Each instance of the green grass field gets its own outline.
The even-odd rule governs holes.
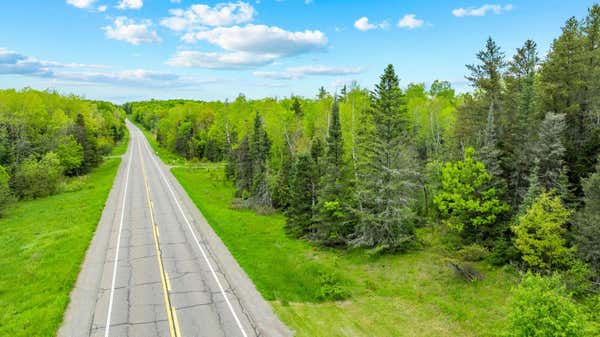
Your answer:
[[[18,202],[11,205],[4,217],[0,219],[0,271],[0,336],[20,337],[45,336],[54,336],[60,324],[87,248],[94,233],[120,162],[120,158],[108,158],[88,175],[71,179],[65,183],[64,192],[47,198]]]
[[[441,249],[423,232],[422,238],[430,243],[425,248],[404,254],[373,257],[361,250],[343,251],[317,248],[306,242],[286,237],[283,230],[284,217],[280,214],[262,216],[247,210],[236,210],[229,207],[235,189],[223,179],[223,165],[208,164],[189,168],[179,167],[173,169],[174,174],[265,298],[271,302],[279,317],[300,336],[491,336],[500,334],[504,327],[511,287],[517,283],[517,273],[480,264],[479,269],[486,275],[483,280],[468,284],[457,277],[448,267]],[[342,301],[319,302],[318,296],[323,286],[323,275],[329,275],[336,280],[338,285],[350,293],[351,297]]]

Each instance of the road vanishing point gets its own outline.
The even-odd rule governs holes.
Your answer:
[[[88,250],[58,336],[63,337],[93,336],[98,337],[217,337],[292,336],[291,331],[281,323],[263,298],[165,165],[152,150],[142,132],[128,121],[130,136],[128,149],[124,156],[95,235]]]

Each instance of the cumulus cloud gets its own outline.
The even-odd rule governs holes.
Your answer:
[[[308,30],[295,32],[287,31],[278,27],[262,25],[254,25],[250,24],[243,27],[238,26],[228,27],[220,27],[210,30],[187,34],[182,38],[187,42],[191,43],[202,40],[218,46],[228,51],[245,52],[257,54],[272,54],[280,56],[290,56],[324,49],[327,45],[327,37],[321,31],[315,30],[314,31]]]
[[[354,27],[358,30],[362,31],[366,31],[374,29],[386,29],[389,27],[389,23],[387,21],[383,21],[379,23],[374,24],[369,22],[368,18],[363,16],[355,21],[354,23]]]
[[[493,4],[485,4],[480,7],[476,8],[470,7],[472,8],[457,8],[452,10],[452,14],[457,17],[474,16],[485,16],[489,12],[496,14],[500,14],[504,12],[511,11],[514,7],[510,4],[505,5],[505,6]]]
[[[158,43],[162,41],[158,36],[155,30],[151,29],[153,23],[149,20],[142,20],[138,22],[123,16],[119,16],[114,21],[113,26],[106,26],[102,28],[105,32],[105,36],[110,39],[125,41],[132,44],[137,45],[141,43]]]
[[[107,6],[105,5],[100,5],[102,6],[98,6],[97,9],[100,12],[105,12],[107,10]]]
[[[359,67],[334,67],[318,65],[316,66],[289,67],[284,71],[256,71],[252,73],[256,76],[270,79],[285,80],[298,79],[307,76],[341,76],[345,75],[358,74],[363,72],[363,69]]]
[[[75,7],[83,9],[86,8],[90,8],[96,0],[66,0],[66,3]]]
[[[195,86],[210,82],[212,80],[200,80],[181,76],[173,73],[140,69],[116,71],[109,71],[110,67],[101,65],[97,65],[74,63],[64,63],[53,61],[44,61],[35,59],[7,49],[0,48],[0,75],[23,75],[77,83],[103,84],[118,85],[134,85],[152,87],[172,87]]]
[[[417,19],[415,14],[407,14],[402,17],[399,21],[397,25],[397,26],[401,28],[414,29],[423,26],[425,20]]]
[[[175,55],[168,60],[167,64],[172,66],[217,69],[240,69],[264,65],[273,62],[279,56],[271,54],[256,54],[244,52],[212,52],[190,51],[178,51]]]
[[[197,4],[190,6],[187,10],[179,9],[173,9],[169,11],[170,16],[161,20],[160,24],[174,31],[180,31],[201,30],[208,26],[211,27],[226,26],[244,23],[252,21],[256,13],[255,9],[249,4],[241,1],[236,3],[221,3],[217,4],[213,7],[203,4]]]
[[[121,0],[117,6],[118,9],[139,9],[143,7],[143,0]]]

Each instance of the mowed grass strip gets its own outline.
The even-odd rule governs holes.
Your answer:
[[[66,183],[63,193],[41,199],[17,202],[10,207],[0,222],[0,336],[22,337],[41,336],[54,336],[60,324],[69,299],[69,294],[73,287],[80,269],[86,251],[95,231],[121,160],[117,158],[108,158],[88,175],[72,179]]]
[[[259,215],[252,211],[232,209],[230,205],[234,192],[232,184],[224,180],[223,165],[204,164],[199,166],[172,168],[173,173],[264,297],[270,301],[281,319],[300,336],[486,336],[501,335],[504,328],[511,287],[517,284],[517,274],[509,268],[498,269],[482,263],[477,266],[486,275],[482,281],[468,283],[457,277],[449,267],[439,245],[434,242],[420,250],[403,254],[373,257],[360,250],[345,251],[321,249],[303,241],[288,238],[283,231],[284,218],[281,214]],[[352,294],[346,301],[317,301],[323,274],[335,275],[339,283]]]

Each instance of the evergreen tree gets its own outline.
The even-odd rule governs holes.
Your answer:
[[[560,177],[564,163],[563,158],[565,153],[565,149],[561,141],[561,136],[564,132],[565,125],[564,120],[564,115],[557,114],[549,112],[546,115],[540,126],[538,136],[538,140],[534,148],[535,157],[539,167],[539,178],[540,184],[546,191],[563,189],[560,184]]]
[[[72,134],[75,139],[83,148],[83,160],[80,169],[74,171],[78,174],[87,173],[93,167],[97,166],[101,159],[100,153],[98,149],[96,137],[89,133],[88,132],[83,114],[78,113],[75,120],[75,124],[73,125]]]
[[[308,154],[299,154],[292,169],[292,175],[290,183],[290,206],[285,210],[286,222],[284,228],[287,234],[293,237],[300,238],[308,235],[312,226],[313,212],[313,193],[311,187],[313,180],[312,173],[313,165],[311,156]]]
[[[254,126],[250,146],[250,154],[252,161],[252,187],[250,195],[250,200],[254,207],[272,207],[272,202],[269,184],[267,161],[268,161],[271,144],[266,131],[263,125],[262,119],[257,111],[254,121]]]
[[[511,204],[514,209],[518,206],[526,192],[527,188],[528,175],[531,167],[530,163],[531,153],[530,148],[532,135],[531,131],[537,123],[535,118],[536,106],[535,79],[539,60],[536,43],[531,40],[527,40],[522,47],[517,49],[516,53],[510,62],[505,79],[506,85],[505,113],[501,123],[503,129],[502,150],[504,154],[503,167],[509,186]]]
[[[415,156],[404,141],[407,133],[406,112],[406,104],[392,65],[389,64],[371,96],[372,106],[369,119],[373,124],[372,128],[365,129],[366,134],[362,136],[360,165],[357,184],[357,196],[359,200],[359,223],[351,243],[355,245],[393,250],[406,248],[407,244],[414,240],[414,226],[415,218],[413,207],[415,202],[414,195],[417,186],[416,179],[418,173],[415,167],[416,161]]]
[[[578,255],[584,262],[588,263],[593,273],[595,283],[600,287],[600,164],[596,164],[596,171],[582,182],[584,194],[583,202],[584,206],[578,213],[576,219],[576,243]]]
[[[247,136],[245,136],[240,143],[236,151],[237,170],[236,175],[236,184],[237,196],[246,199],[249,195],[251,188],[253,185],[253,162],[252,157],[250,152],[250,148],[249,141]]]
[[[328,97],[330,95],[322,85],[319,89],[317,96],[318,101],[319,100],[322,100]]]
[[[294,112],[295,116],[300,117],[304,116],[303,115],[303,111],[302,108],[300,101],[297,97],[293,97],[292,102],[291,110]]]
[[[333,103],[331,118],[327,141],[327,145],[325,157],[325,172],[321,179],[317,206],[316,204],[315,231],[315,235],[317,240],[325,244],[337,244],[344,243],[352,231],[353,219],[349,203],[350,193],[348,184],[349,180],[347,166],[345,162],[342,135],[342,131],[337,100]]]
[[[281,209],[285,211],[285,210],[290,204],[290,177],[292,172],[293,164],[293,155],[291,150],[288,146],[284,146],[283,152],[281,160],[281,165],[278,173],[277,182],[275,188],[273,192],[273,198],[274,206]]]

